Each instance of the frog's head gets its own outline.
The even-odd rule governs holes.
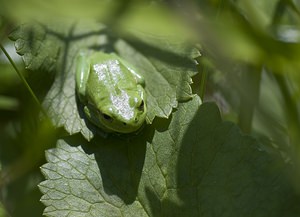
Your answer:
[[[87,105],[85,108],[85,112],[89,120],[99,127],[108,132],[130,133],[138,130],[143,124],[145,120],[147,111],[145,92],[144,88],[142,86],[138,85],[136,90],[121,90],[119,94],[112,94],[104,100],[99,101],[97,104],[92,105]]]

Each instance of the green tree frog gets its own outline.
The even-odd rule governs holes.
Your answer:
[[[97,51],[81,51],[76,61],[76,90],[79,100],[83,105],[83,110],[87,119],[93,123],[93,124],[107,132],[129,133],[137,131],[143,124],[145,120],[147,111],[146,102],[146,96],[144,88],[144,78],[134,70],[130,64],[114,53],[109,54]]]

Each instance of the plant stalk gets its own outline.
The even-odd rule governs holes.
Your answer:
[[[40,103],[30,86],[21,72],[19,71],[14,62],[4,47],[0,43],[0,47],[3,52],[17,73],[21,80],[32,97],[37,105],[40,109],[44,116],[47,117],[47,113],[46,112]]]

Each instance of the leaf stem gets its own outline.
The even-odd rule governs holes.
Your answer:
[[[244,133],[251,133],[252,128],[252,124],[255,110],[258,104],[259,98],[260,88],[262,69],[262,67],[260,66],[247,65],[243,73],[242,81],[241,81],[243,85],[243,90],[241,90],[240,97],[240,104],[238,120],[238,124]]]
[[[274,76],[279,87],[281,91],[284,101],[284,107],[289,131],[291,139],[291,142],[297,146],[300,140],[299,132],[300,126],[300,115],[299,115],[297,103],[295,101],[292,97],[288,86],[286,78],[281,74],[274,72]]]
[[[207,76],[207,66],[202,59],[204,57],[200,56],[197,56],[199,57],[194,58],[197,63],[196,68],[197,66],[197,71],[199,72],[200,76],[200,82],[199,89],[197,88],[198,95],[199,95],[203,103],[206,90]]]
[[[205,66],[204,65],[201,75],[200,85],[200,89],[199,93],[200,92],[199,94],[202,101],[204,101],[205,92],[206,90],[207,74],[207,67]]]
[[[34,100],[37,105],[40,109],[44,116],[47,117],[47,113],[46,112],[40,103],[30,86],[21,72],[19,71],[14,62],[6,50],[2,45],[0,42],[0,47],[3,52],[15,70],[25,86]]]

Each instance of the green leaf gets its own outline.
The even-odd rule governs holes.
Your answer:
[[[87,48],[117,53],[137,68],[141,74],[145,77],[148,109],[147,122],[151,123],[156,116],[167,118],[171,115],[172,109],[177,107],[178,101],[187,100],[193,96],[190,85],[192,82],[191,77],[197,73],[196,67],[192,57],[193,49],[177,39],[172,41],[171,37],[164,38],[146,34],[142,35],[132,31],[131,36],[120,38],[113,37],[104,26],[98,23],[90,21],[83,21],[74,23],[65,23],[49,25],[45,26],[41,24],[34,24],[23,25],[12,34],[11,38],[16,41],[17,52],[23,57],[26,67],[32,70],[50,71],[55,70],[56,77],[52,86],[44,100],[43,104],[48,111],[49,115],[56,127],[64,127],[71,134],[81,132],[86,139],[90,140],[94,136],[95,130],[87,127],[82,115],[79,114],[76,102],[74,77],[75,69],[75,61],[77,53],[82,49]]]
[[[44,212],[46,216],[60,217],[69,216],[149,216],[162,217],[175,216],[228,216],[232,217],[249,216],[291,216],[293,205],[294,196],[284,173],[289,166],[281,162],[279,158],[266,150],[255,140],[248,136],[242,135],[236,125],[222,121],[217,107],[212,103],[204,104],[198,110],[200,102],[197,96],[192,100],[180,104],[170,120],[157,119],[135,138],[110,137],[106,139],[96,137],[90,142],[75,140],[62,140],[58,141],[57,147],[46,152],[48,163],[41,167],[47,181],[40,183],[40,188],[44,195],[41,200],[47,206]]]
[[[55,35],[48,33],[46,28],[40,25],[20,25],[15,31],[11,33],[10,38],[15,41],[15,45],[17,53],[21,55],[24,61],[26,68],[34,71],[35,70],[50,71],[55,70],[56,60],[57,62],[60,47],[63,43],[59,40],[58,41]]]

